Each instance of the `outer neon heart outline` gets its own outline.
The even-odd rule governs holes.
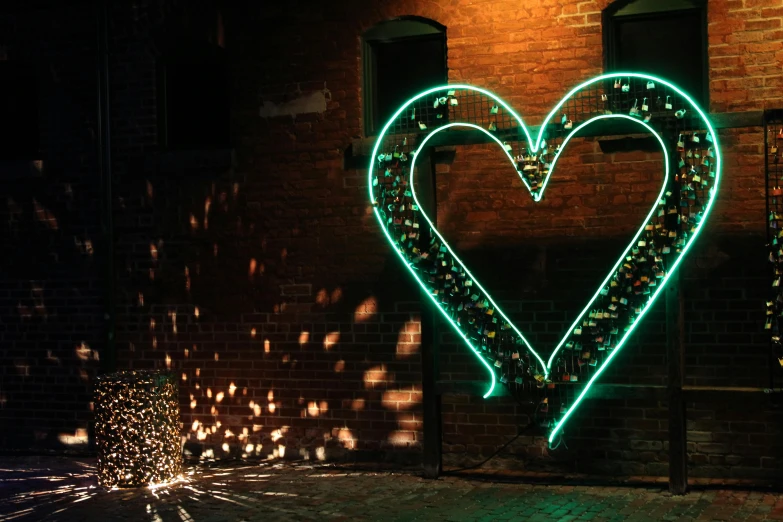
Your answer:
[[[552,430],[549,437],[550,444],[586,395],[588,390],[619,351],[666,285],[703,227],[714,203],[720,180],[722,161],[717,135],[705,114],[695,101],[679,88],[660,78],[640,73],[617,72],[596,77],[579,85],[566,94],[543,121],[536,142],[530,149],[533,154],[539,150],[549,123],[570,98],[588,85],[610,79],[634,77],[663,84],[681,95],[700,116],[712,138],[715,151],[715,180],[709,191],[709,196],[700,220],[663,278],[631,325],[588,381],[575,401]],[[638,119],[622,114],[607,114],[593,117],[578,125],[567,134],[553,160],[546,176],[537,192],[533,191],[524,176],[519,175],[536,202],[541,201],[547,184],[554,171],[557,160],[569,141],[579,130],[596,121],[606,119],[626,119],[642,125],[659,140],[664,154],[665,173],[659,196],[636,234],[601,284],[552,352],[546,364],[515,325],[504,313],[443,238],[419,204],[419,210],[442,243],[493,305],[495,309],[522,340],[529,351],[539,362],[546,378],[551,370],[555,357],[585,315],[641,236],[652,217],[667,187],[670,171],[668,150],[662,138],[650,125]],[[435,87],[419,94],[402,105],[389,120],[375,142],[368,171],[368,189],[371,202],[375,202],[372,181],[376,156],[383,138],[391,125],[413,102],[434,92],[448,90],[472,90],[482,93],[504,107],[515,119],[527,138],[528,145],[533,143],[528,130],[521,118],[509,105],[489,91],[469,85],[459,84]],[[490,373],[491,385],[484,397],[490,396],[496,384],[495,372],[419,278],[398,247],[394,248],[416,280]],[[417,146],[421,149],[430,138],[441,131],[454,126],[470,127],[483,132],[500,145],[516,170],[516,162],[497,137],[478,125],[464,122],[453,122],[433,129]],[[374,212],[387,238],[394,247],[397,242],[391,237],[376,206]],[[415,173],[415,153],[410,168],[410,186],[414,201],[418,204],[413,181]]]

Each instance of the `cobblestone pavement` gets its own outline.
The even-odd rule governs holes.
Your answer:
[[[423,479],[414,472],[360,471],[325,465],[247,464],[189,467],[183,482],[153,490],[146,488],[108,491],[96,486],[94,460],[53,457],[2,457],[0,461],[0,520],[124,521],[181,522],[288,520],[371,520],[519,521],[580,520],[606,521],[715,520],[783,520],[783,494],[763,491],[749,491],[734,487],[694,487],[692,492],[680,497],[670,496],[664,482],[633,486],[574,485],[568,482],[537,484],[519,482],[525,477],[500,482],[484,478],[446,477],[436,481]]]

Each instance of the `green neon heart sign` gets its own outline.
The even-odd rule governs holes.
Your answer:
[[[701,231],[716,198],[721,172],[721,156],[717,136],[704,111],[684,92],[664,79],[640,73],[613,73],[590,79],[571,90],[547,115],[535,140],[520,117],[509,105],[489,91],[468,85],[450,85],[432,88],[407,101],[385,125],[375,144],[368,172],[369,197],[383,232],[410,272],[490,374],[490,385],[484,397],[492,395],[498,375],[513,393],[544,393],[558,386],[571,390],[573,398],[551,413],[548,395],[536,412],[546,414],[551,445],[592,386],[626,342],[679,265]],[[414,188],[417,153],[442,131],[479,131],[501,147],[536,202],[540,202],[564,148],[582,129],[601,124],[607,135],[620,127],[623,135],[629,132],[651,134],[661,146],[665,173],[659,195],[631,242],[547,358],[542,357],[465,266],[422,209]]]

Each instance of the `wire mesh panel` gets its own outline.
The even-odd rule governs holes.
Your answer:
[[[170,374],[153,371],[123,371],[117,373],[101,376],[97,380],[95,405],[96,425],[95,430],[98,453],[98,478],[101,485],[107,487],[130,487],[157,484],[170,481],[179,476],[182,467],[178,390],[176,379]]]
[[[485,90],[463,84],[433,88],[408,101],[388,123],[377,140],[368,174],[370,197],[381,228],[407,268],[490,373],[491,384],[486,395],[491,394],[497,381],[508,387],[512,394],[537,403],[536,420],[549,434],[551,444],[563,430],[566,420],[585,396],[591,384],[622,347],[698,234],[714,199],[720,174],[720,157],[714,132],[704,114],[687,95],[661,79],[639,74],[616,74],[595,78],[570,91],[546,118],[538,136],[532,136],[519,115],[501,99]],[[535,201],[540,201],[560,156],[587,125],[599,125],[600,134],[649,133],[657,137],[665,158],[666,175],[658,198],[630,244],[556,346],[536,350],[460,260],[420,206],[415,190],[417,152],[435,144],[476,143],[476,139],[499,145]]]
[[[783,276],[783,187],[783,164],[780,160],[780,149],[783,145],[783,109],[765,111],[765,148],[767,223],[767,235],[769,251],[769,259],[772,265],[772,280],[770,297],[766,304],[766,317],[765,327],[770,333],[770,390],[783,391],[783,344],[781,340],[781,318],[783,318],[783,286],[780,281]]]

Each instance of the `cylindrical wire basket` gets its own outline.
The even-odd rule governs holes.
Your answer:
[[[98,457],[98,480],[100,485],[107,487],[136,487],[172,481],[180,475],[182,467],[178,389],[176,380],[171,374],[155,371],[121,371],[98,377],[96,387],[95,414],[96,418],[95,433]]]

